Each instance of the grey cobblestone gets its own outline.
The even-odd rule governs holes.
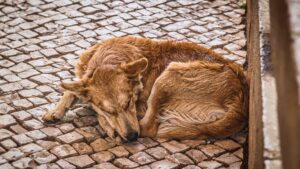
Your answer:
[[[228,139],[209,142],[201,140],[189,140],[181,141],[141,138],[136,142],[117,145],[106,139],[106,135],[100,127],[94,113],[85,108],[72,108],[60,124],[49,126],[41,121],[42,115],[56,103],[61,96],[61,92],[58,86],[61,80],[74,78],[74,67],[81,52],[98,41],[113,37],[131,35],[156,39],[174,39],[182,41],[191,41],[213,49],[227,58],[240,64],[244,62],[246,54],[245,23],[244,25],[245,10],[238,8],[237,0],[215,1],[197,0],[193,1],[181,0],[134,1],[130,0],[111,1],[103,0],[99,1],[93,0],[74,1],[68,0],[38,0],[32,1],[18,0],[18,5],[14,5],[14,1],[3,1],[0,6],[0,27],[4,28],[0,30],[0,158],[0,168],[72,168],[85,167],[110,169],[135,167],[142,168],[223,168],[239,168],[244,158],[244,152],[243,148],[246,143],[246,132]]]

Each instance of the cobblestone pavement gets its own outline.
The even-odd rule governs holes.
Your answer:
[[[132,35],[158,39],[172,39],[192,41],[212,48],[226,57],[242,64],[245,59],[245,26],[243,19],[246,11],[238,7],[236,0],[219,0],[215,1],[197,0],[186,0],[168,1],[164,0],[142,1],[126,0],[118,1],[96,0],[0,0],[0,145],[0,169],[21,168],[99,168],[103,169],[126,168],[183,168],[187,169],[208,168],[238,168],[242,165],[246,140],[246,131],[228,139],[211,141],[195,140],[178,141],[154,140],[147,138],[140,138],[137,142],[121,145],[116,145],[105,136],[104,132],[98,125],[93,112],[82,105],[77,105],[71,109],[61,123],[51,126],[44,124],[41,118],[46,111],[52,108],[61,96],[60,81],[64,79],[70,79],[74,77],[74,66],[80,53],[85,49],[100,40],[125,35]]]

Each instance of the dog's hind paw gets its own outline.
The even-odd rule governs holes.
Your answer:
[[[42,120],[48,123],[53,123],[57,122],[63,118],[64,114],[64,113],[59,112],[55,110],[51,110],[53,111],[48,111],[42,118]]]

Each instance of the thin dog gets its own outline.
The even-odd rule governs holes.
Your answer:
[[[158,137],[172,139],[183,139],[206,138],[210,137],[221,138],[229,136],[239,131],[247,124],[248,114],[248,88],[247,78],[241,66],[231,61],[225,59],[211,50],[190,42],[162,41],[154,41],[146,38],[126,37],[119,37],[110,39],[96,44],[88,49],[80,56],[80,60],[76,67],[76,75],[80,80],[61,84],[66,91],[54,109],[46,113],[42,119],[48,122],[54,122],[61,119],[76,97],[80,98],[90,104],[97,113],[99,124],[107,133],[109,137],[122,141],[134,141],[140,136]]]

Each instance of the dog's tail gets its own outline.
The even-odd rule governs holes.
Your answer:
[[[201,127],[199,131],[199,135],[204,134],[208,136],[209,137],[219,138],[223,138],[231,135],[239,131],[244,128],[244,127],[247,123],[247,119],[246,115],[242,112],[241,104],[239,104],[240,100],[239,96],[235,96],[234,98],[231,98],[231,100],[227,102],[225,106],[227,111],[225,116],[221,119],[207,125]]]
[[[236,132],[240,131],[247,124],[249,108],[249,87],[248,80],[242,69],[237,65],[235,63],[231,63],[227,66],[235,73],[241,84],[241,89],[237,95],[233,96],[225,101],[224,107],[226,111],[226,116],[223,118],[217,121],[206,126],[204,127],[206,127],[205,131],[208,131],[207,135],[215,137],[220,137],[220,138],[229,136]]]

